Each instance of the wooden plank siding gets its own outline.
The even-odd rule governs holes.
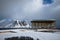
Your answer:
[[[53,20],[32,20],[31,23],[32,23],[32,27],[35,28],[55,28],[55,22],[57,21]]]

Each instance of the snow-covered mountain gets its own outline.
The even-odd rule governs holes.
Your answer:
[[[30,28],[31,27],[28,23],[28,21],[27,23],[24,19],[24,21],[16,20],[12,20],[10,21],[6,20],[0,23],[0,28]]]
[[[29,28],[31,26],[25,21],[23,21],[15,20],[13,24],[14,26],[14,28]]]

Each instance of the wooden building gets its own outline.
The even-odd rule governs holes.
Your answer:
[[[52,28],[55,28],[55,22],[57,21],[53,20],[33,20],[31,21],[32,25],[32,28],[48,28],[46,29],[50,28],[48,29]]]

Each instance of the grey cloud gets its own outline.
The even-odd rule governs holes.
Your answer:
[[[59,18],[60,18],[60,7],[59,6],[60,6],[60,0],[54,0],[54,2],[52,4],[49,4],[49,5],[42,5],[42,7],[41,8],[38,8],[38,10],[35,11],[34,12],[30,10],[31,4],[30,3],[32,3],[32,0],[0,0],[0,15],[6,18],[7,17],[12,19],[15,19],[16,18],[16,19],[19,19],[22,20],[25,19],[25,20],[31,21],[32,19],[56,19],[57,20],[57,24],[56,24],[59,27],[60,25],[59,24],[60,24],[60,19]],[[26,9],[28,9],[28,10],[24,10],[24,7],[26,7]],[[28,6],[26,7],[26,5]],[[27,11],[29,11],[28,13]],[[28,8],[27,8],[28,7]],[[0,18],[1,18],[1,17]]]

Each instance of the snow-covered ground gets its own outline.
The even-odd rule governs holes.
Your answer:
[[[60,40],[60,32],[53,32],[55,33],[49,32],[35,32],[34,30],[30,30],[22,29],[23,30],[17,29],[13,29],[15,30],[0,30],[0,32],[9,31],[15,31],[17,33],[12,33],[8,32],[4,33],[0,33],[0,40],[4,40],[5,38],[14,37],[27,36],[32,37],[36,40],[38,38],[41,40]]]

